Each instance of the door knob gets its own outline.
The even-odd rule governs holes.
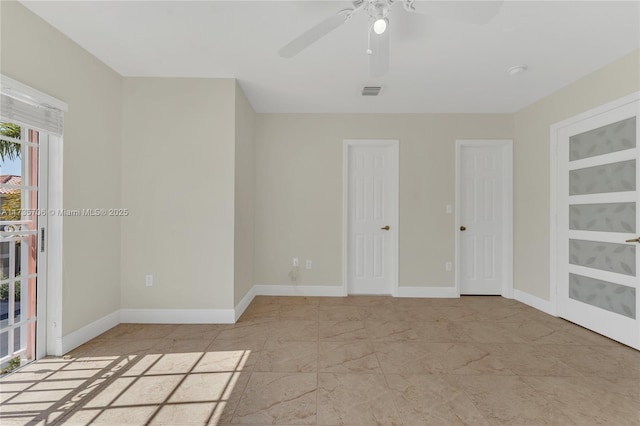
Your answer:
[[[465,231],[466,229],[466,227],[464,226],[460,226],[460,231]]]
[[[635,242],[640,243],[640,237],[637,238],[628,240],[625,240],[625,242],[630,242],[628,243]]]
[[[390,228],[387,224],[387,226],[385,226],[379,229],[383,230],[387,230],[386,231],[390,230]]]

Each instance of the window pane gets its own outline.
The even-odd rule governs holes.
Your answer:
[[[2,332],[4,333],[0,333],[0,357],[4,357],[8,355],[9,354],[8,347],[8,332]]]
[[[0,174],[4,177],[15,176],[19,177],[22,175],[21,144],[2,138],[2,136],[7,136],[16,139],[21,139],[21,127],[15,124],[4,122],[0,122]],[[7,182],[0,181],[0,183],[6,184]]]
[[[616,192],[633,191],[636,187],[636,160],[625,161],[579,169],[570,171],[570,195],[577,195]]]
[[[636,247],[628,244],[619,244],[570,239],[569,242],[569,254],[571,264],[583,266],[632,276],[636,275],[636,262],[635,253]]]
[[[21,344],[24,343],[22,338],[22,340],[21,341],[22,329],[26,329],[26,327],[18,327],[14,329],[14,347],[13,351],[16,352],[20,350],[21,348]]]
[[[5,280],[9,278],[10,270],[10,262],[11,262],[10,258],[11,246],[10,242],[0,242],[0,280]]]
[[[632,117],[627,119],[614,123],[577,135],[570,137],[570,161],[582,159],[619,151],[636,147],[636,118]]]
[[[617,284],[575,274],[569,274],[569,298],[612,312],[634,319],[636,318],[636,289]]]
[[[579,205],[571,205],[569,215],[569,224],[571,230],[578,230],[636,233],[636,204],[632,202],[628,203],[589,204]]]
[[[14,324],[20,321],[22,316],[22,311],[24,299],[22,298],[23,294],[20,281],[16,281],[14,284]]]
[[[9,302],[9,283],[0,285],[0,328],[4,328],[8,326],[9,322],[8,320]]]

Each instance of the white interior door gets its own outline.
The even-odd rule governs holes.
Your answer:
[[[639,304],[638,281],[639,250],[638,183],[637,167],[638,153],[636,145],[638,138],[638,100],[562,127],[557,130],[557,183],[556,187],[557,219],[557,262],[556,273],[558,314],[562,317],[626,344],[640,348],[640,326],[637,309]]]
[[[347,290],[349,294],[392,294],[397,286],[398,228],[398,141],[345,141],[345,158],[347,170],[346,207],[347,230],[346,234],[347,272]]]
[[[460,294],[500,295],[508,285],[511,263],[510,229],[511,225],[511,163],[511,141],[457,141],[458,221],[458,277]]]

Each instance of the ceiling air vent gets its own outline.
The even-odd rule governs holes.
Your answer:
[[[382,88],[381,86],[364,86],[362,90],[362,96],[378,96]]]

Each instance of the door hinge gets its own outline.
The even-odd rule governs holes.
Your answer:
[[[40,250],[41,252],[45,252],[45,229],[43,226],[40,231],[41,233],[41,237],[40,246],[41,244]]]

